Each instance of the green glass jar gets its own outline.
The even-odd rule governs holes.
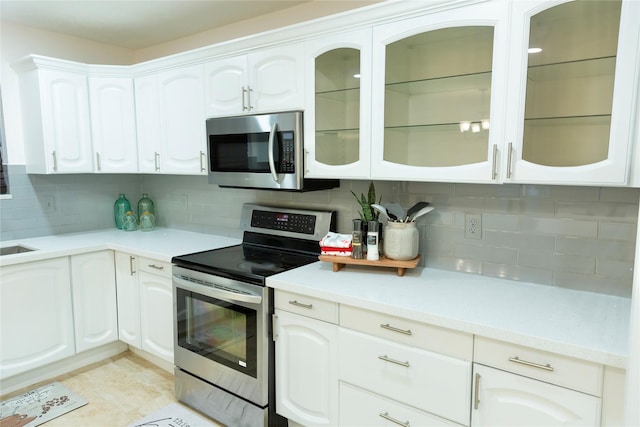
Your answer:
[[[144,213],[147,212],[155,216],[155,212],[154,205],[153,201],[148,197],[148,193],[143,193],[142,197],[138,202],[138,211],[137,209],[138,218],[141,218]]]
[[[123,225],[124,215],[129,211],[131,211],[131,207],[130,202],[126,198],[124,193],[120,193],[118,198],[115,203],[114,208],[114,216],[116,227],[119,229],[123,229]]]

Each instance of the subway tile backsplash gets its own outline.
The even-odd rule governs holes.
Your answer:
[[[437,209],[419,220],[421,262],[423,266],[629,297],[632,289],[632,278],[640,189],[505,184],[501,185],[375,181],[376,189],[383,202],[400,202],[405,208],[421,200],[429,202]],[[219,188],[208,183],[206,177],[155,175],[25,175],[24,166],[10,166],[12,197],[0,202],[1,240],[8,240],[113,227],[113,205],[119,192],[124,192],[133,205],[147,191],[156,204],[158,226],[240,237],[239,216],[242,203],[247,202],[330,209],[338,211],[338,232],[349,232],[352,218],[358,217],[359,208],[351,192],[367,194],[368,181],[341,181],[341,188],[317,192],[299,193]],[[482,239],[465,239],[465,215],[470,213],[482,215]]]

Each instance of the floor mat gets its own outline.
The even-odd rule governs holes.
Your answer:
[[[58,381],[50,384],[40,387],[15,397],[0,402],[0,426],[5,427],[20,427],[24,426],[33,427],[37,426],[87,404],[86,400],[68,389]]]
[[[129,425],[128,427],[144,427],[148,426],[161,427],[176,427],[180,426],[201,427],[215,427],[219,425],[189,410],[177,403],[173,403]]]

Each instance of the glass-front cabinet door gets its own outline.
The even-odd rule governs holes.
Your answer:
[[[503,2],[497,1],[464,7],[375,27],[373,34],[373,62],[374,66],[372,112],[372,175],[374,179],[397,180],[495,182],[499,180],[500,149],[503,145],[503,122],[505,105],[507,36],[506,31],[508,6]]]
[[[636,101],[638,72],[637,51],[640,20],[640,2],[613,0],[594,1],[521,1],[513,3],[511,63],[512,80],[509,88],[511,110],[507,119],[507,154],[504,159],[505,181],[586,184],[624,184],[627,179],[631,144],[634,106]]]
[[[305,176],[311,178],[327,178],[365,179],[370,177],[370,169],[371,53],[371,29],[364,29],[308,41],[306,46],[307,58],[307,108],[305,112]]]

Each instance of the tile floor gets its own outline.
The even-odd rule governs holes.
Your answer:
[[[44,424],[47,427],[125,427],[177,400],[174,397],[174,380],[171,374],[130,352],[126,352],[119,355],[61,376],[12,393],[2,397],[3,400],[55,381],[59,381],[72,391],[88,400],[88,404]]]

